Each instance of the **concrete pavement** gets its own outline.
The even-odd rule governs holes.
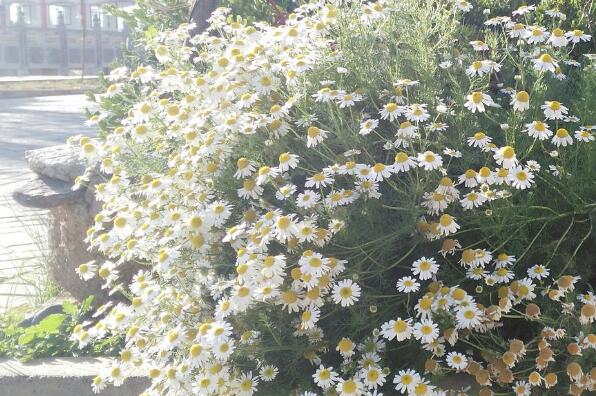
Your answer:
[[[26,301],[27,297],[36,292],[37,273],[43,268],[46,241],[45,236],[46,211],[21,207],[12,199],[11,194],[14,189],[33,175],[27,166],[24,156],[25,151],[63,143],[70,136],[82,133],[89,134],[92,130],[84,126],[85,95],[65,95],[61,96],[35,97],[11,99],[0,97],[0,174],[0,311],[19,304]]]

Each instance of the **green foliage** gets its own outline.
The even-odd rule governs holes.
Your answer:
[[[297,7],[299,2],[292,0],[256,0],[252,1],[238,0],[221,0],[221,6],[230,7],[234,16],[244,22],[251,23],[262,21],[268,22],[274,24],[281,21],[278,20]],[[235,18],[231,16],[230,18]]]
[[[15,312],[9,312],[0,316],[0,357],[8,357],[26,361],[37,358],[63,356],[107,356],[114,355],[121,347],[121,339],[117,337],[112,337],[92,343],[82,349],[78,349],[78,342],[71,339],[72,333],[76,325],[81,325],[90,312],[93,295],[80,304],[65,301],[62,305],[62,313],[55,313],[47,316],[37,324],[27,327],[19,326],[23,318],[23,313]]]
[[[288,118],[294,122],[282,138],[277,137],[271,123],[259,125],[259,133],[239,137],[221,152],[234,154],[220,162],[206,154],[188,167],[200,174],[199,190],[213,183],[216,198],[232,204],[232,224],[239,224],[249,205],[238,199],[239,181],[234,178],[235,158],[246,157],[264,166],[278,164],[280,152],[298,153],[301,166],[272,181],[253,205],[264,211],[274,208],[306,219],[312,212],[298,208],[293,200],[276,200],[275,194],[283,182],[303,186],[306,178],[327,166],[343,166],[347,161],[392,164],[394,151],[381,148],[395,137],[396,124],[385,123],[366,138],[358,133],[364,114],[373,115],[395,95],[395,82],[404,78],[421,82],[404,89],[408,103],[426,103],[432,113],[438,102],[446,108],[432,120],[448,121],[449,129],[417,135],[409,154],[430,150],[441,153],[445,147],[462,150],[462,159],[447,160],[444,173],[423,171],[418,167],[385,181],[380,187],[382,200],[363,198],[344,208],[322,208],[315,213],[320,226],[335,218],[349,224],[325,247],[324,254],[349,261],[347,274],[362,287],[362,297],[352,308],[323,307],[319,322],[325,337],[307,344],[294,334],[293,315],[265,304],[228,319],[239,332],[250,330],[261,335],[260,345],[239,345],[235,358],[239,368],[249,367],[253,356],[282,368],[283,384],[263,385],[263,394],[289,394],[292,389],[308,389],[313,355],[319,352],[327,364],[353,372],[352,362],[345,362],[333,351],[341,337],[367,342],[381,324],[397,317],[414,317],[417,296],[395,292],[395,280],[412,273],[412,262],[421,257],[437,257],[442,241],[429,238],[420,225],[434,217],[421,207],[425,192],[432,192],[444,175],[455,180],[467,170],[493,166],[493,155],[471,147],[465,140],[481,129],[494,139],[495,148],[513,146],[520,162],[535,160],[540,166],[533,188],[521,190],[487,186],[486,192],[503,195],[477,209],[463,211],[457,203],[451,209],[462,229],[453,235],[461,245],[455,255],[442,256],[437,288],[462,288],[484,307],[498,306],[502,291],[514,294],[514,283],[481,283],[466,275],[466,268],[458,262],[464,251],[483,248],[495,255],[506,251],[518,260],[510,267],[515,279],[523,279],[532,265],[541,263],[552,272],[548,281],[536,280],[536,292],[542,315],[539,322],[524,316],[522,304],[495,320],[496,328],[471,334],[462,330],[467,355],[481,362],[488,355],[501,357],[513,337],[525,341],[533,353],[516,367],[516,375],[532,369],[542,326],[568,330],[567,341],[579,333],[593,331],[590,325],[580,325],[574,316],[561,314],[561,302],[548,299],[548,293],[561,275],[573,274],[581,278],[576,291],[565,296],[567,303],[577,302],[577,296],[594,288],[594,272],[596,205],[596,145],[577,142],[560,150],[548,141],[536,140],[523,131],[525,123],[544,118],[540,104],[555,99],[569,107],[582,122],[553,121],[554,127],[584,125],[596,119],[596,75],[593,64],[580,68],[565,67],[565,82],[533,69],[518,53],[524,45],[508,38],[505,30],[485,28],[482,7],[491,9],[491,15],[511,13],[521,2],[510,3],[482,1],[460,24],[445,1],[396,1],[397,11],[375,28],[361,22],[358,8],[345,7],[329,30],[334,44],[322,47],[320,57],[295,86],[259,97],[251,111],[266,115],[273,106],[293,101]],[[167,105],[183,103],[187,89],[161,90],[156,83],[125,82],[119,96],[102,98],[100,128],[109,135],[135,103],[154,100],[161,112],[149,121],[158,133],[152,141],[141,144],[128,138],[125,153],[114,152],[122,171],[131,182],[117,197],[148,188],[142,177],[159,181],[180,178],[177,167],[194,151],[184,152],[187,136],[179,133],[179,125],[164,123]],[[413,343],[388,343],[385,363],[396,369],[408,367],[422,371],[426,355]],[[334,89],[365,94],[366,99],[354,107],[340,107],[333,103],[315,103],[311,95],[327,80]],[[216,274],[233,277],[237,271],[235,250],[220,242],[208,255]],[[164,291],[171,283],[179,294],[197,295],[195,278],[186,278],[186,269],[194,264],[192,251],[182,248],[180,263],[185,275],[159,284]],[[501,107],[477,114],[462,109],[466,96],[473,91],[486,92],[498,100]],[[203,72],[211,54],[201,54],[202,47],[193,48],[208,60],[200,63],[180,61],[164,62],[162,70],[195,76]],[[234,1],[229,4],[243,15],[227,19],[244,22],[266,17],[267,2],[255,2],[253,10],[246,2]],[[503,63],[501,70],[472,79],[463,72],[466,66],[484,57]],[[508,89],[529,91],[533,107],[524,114],[510,110]],[[314,149],[305,147],[305,130],[311,124],[333,133]],[[583,21],[592,8],[571,0],[564,9],[572,20]],[[593,362],[594,351],[589,350],[581,357],[558,356],[551,369],[562,372],[569,361]],[[439,308],[432,316],[442,330],[453,328],[457,321]],[[469,42],[476,39],[484,39],[491,49],[482,54],[471,51]],[[579,52],[557,53],[558,61],[580,59],[588,43]],[[333,191],[351,190],[352,184],[338,176]],[[203,136],[222,126],[209,124],[196,127]],[[154,315],[177,307],[168,307],[172,299],[168,295]],[[285,247],[274,244],[268,254],[286,253]],[[547,18],[545,28],[552,31],[560,22]],[[173,199],[167,209],[177,208],[177,199],[163,193],[163,200]],[[206,318],[189,314],[185,317],[195,324]],[[149,27],[144,39],[154,39],[157,31]],[[455,67],[445,69],[439,65],[448,58]],[[158,226],[148,236],[149,241],[160,236]],[[553,176],[547,166],[554,166],[562,176]],[[139,202],[144,194],[132,194],[131,202]],[[212,159],[216,171],[206,171]],[[287,251],[295,266],[295,251]],[[359,154],[343,154],[358,148]],[[191,190],[189,196],[205,193]]]

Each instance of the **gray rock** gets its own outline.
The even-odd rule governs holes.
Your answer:
[[[38,174],[68,182],[73,183],[76,177],[84,173],[86,165],[84,161],[80,159],[77,149],[68,145],[58,145],[45,148],[27,151],[25,154],[29,167]]]
[[[39,324],[43,319],[50,315],[54,314],[63,313],[63,308],[62,304],[55,304],[43,308],[37,311],[20,322],[18,326],[21,327],[28,327]]]
[[[112,365],[115,360],[107,358],[88,358],[59,357],[38,359],[25,363],[18,361],[4,358],[0,359],[0,396],[97,396],[92,392],[91,383],[94,376],[100,374],[103,368]],[[151,381],[146,375],[146,371],[141,368],[132,370],[129,378],[119,387],[109,386],[99,394],[103,396],[134,396],[138,395],[151,385]]]
[[[28,182],[13,192],[14,199],[23,206],[39,208],[50,208],[77,201],[82,197],[85,191],[81,189],[72,191],[72,183],[63,181],[45,176],[37,176],[28,181]]]

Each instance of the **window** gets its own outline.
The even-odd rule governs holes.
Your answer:
[[[32,6],[28,4],[12,3],[9,7],[9,20],[11,24],[23,23],[28,25],[32,24]]]
[[[117,18],[110,14],[104,9],[100,6],[90,6],[90,15],[91,27],[95,27],[98,23],[102,30],[118,30],[118,23]]]
[[[59,5],[53,4],[48,7],[49,21],[50,25],[54,26],[58,26],[63,24],[68,25],[72,24],[72,20],[71,7],[67,5]]]

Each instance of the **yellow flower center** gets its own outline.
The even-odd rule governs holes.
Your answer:
[[[451,216],[447,214],[443,214],[440,218],[440,224],[444,227],[446,227],[452,224],[453,220],[452,216]]]
[[[516,178],[521,181],[525,181],[529,178],[528,177],[527,173],[523,171],[518,171],[516,175]]]
[[[400,333],[404,332],[407,328],[407,323],[403,320],[398,320],[394,322],[393,328],[396,333]]]
[[[340,293],[339,293],[342,298],[346,299],[352,296],[352,289],[349,287],[343,287],[340,289]]]
[[[473,103],[478,104],[482,103],[483,97],[482,93],[480,92],[473,92],[471,96],[472,100]]]
[[[376,163],[373,167],[373,171],[377,173],[378,173],[382,172],[385,168],[385,165],[381,163]]]
[[[425,335],[428,335],[432,333],[433,329],[430,325],[424,325],[420,327],[420,332]]]
[[[307,322],[311,320],[312,316],[312,313],[309,311],[304,311],[302,315],[302,320],[303,322]]]
[[[253,381],[250,379],[246,379],[242,381],[240,387],[243,391],[247,392],[251,390],[253,386]]]
[[[390,113],[391,113],[397,110],[398,109],[398,105],[394,103],[388,103],[385,107],[386,110]]]
[[[510,146],[506,146],[502,148],[501,151],[503,158],[507,159],[511,159],[515,156],[515,152],[513,148]]]
[[[250,292],[250,289],[246,287],[242,286],[244,287],[240,287],[237,292],[237,295],[242,298],[248,296]]]
[[[339,342],[338,347],[341,352],[347,352],[351,350],[353,345],[352,341],[351,341],[348,339],[344,338]]]
[[[521,91],[516,94],[516,99],[521,102],[526,103],[529,101],[529,94],[525,91]]]
[[[316,127],[312,126],[308,128],[307,133],[308,137],[313,138],[317,137],[320,133],[320,129]]]
[[[551,63],[553,62],[553,58],[548,54],[542,54],[539,59],[541,62],[546,63]]]
[[[403,163],[407,161],[408,160],[408,156],[407,154],[403,152],[400,152],[395,155],[395,162],[399,163]]]
[[[357,389],[357,385],[356,385],[355,381],[351,380],[346,380],[342,385],[342,392],[349,393],[355,393]]]

